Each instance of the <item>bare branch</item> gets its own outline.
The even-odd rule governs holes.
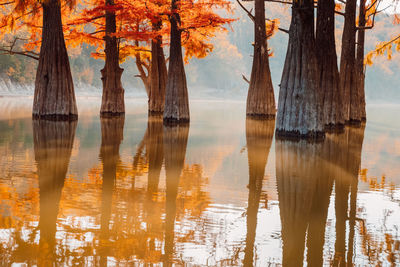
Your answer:
[[[335,14],[342,15],[340,16],[345,16],[345,13],[338,11],[335,10]]]
[[[6,49],[0,48],[0,51],[3,52],[5,52],[1,54],[18,55],[22,55],[28,57],[32,59],[39,60],[39,57],[32,55],[30,54],[33,54],[29,51],[14,51]]]
[[[253,15],[252,14],[249,10],[246,9],[240,1],[241,0],[237,0],[237,2],[241,8],[245,11],[252,21],[255,22],[255,16]]]
[[[250,83],[250,81],[246,78],[244,74],[242,74],[242,76],[243,80],[247,82],[249,85]]]

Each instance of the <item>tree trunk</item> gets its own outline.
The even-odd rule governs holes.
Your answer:
[[[171,29],[170,54],[166,91],[164,113],[163,117],[165,122],[170,123],[188,122],[190,120],[188,94],[185,73],[182,55],[181,32],[178,26],[180,23],[180,17],[176,10],[177,10],[177,0],[172,0],[172,5],[171,5],[173,13],[170,17]]]
[[[245,255],[243,265],[246,266],[253,266],[254,254],[254,246],[256,234],[257,220],[260,199],[264,177],[265,168],[267,161],[271,145],[274,132],[275,122],[272,120],[257,120],[246,118],[246,136],[248,156],[249,172],[249,190],[247,214],[247,229],[246,240]]]
[[[61,120],[76,120],[78,115],[75,97],[74,88],[64,37],[62,26],[61,13],[61,5],[59,0],[50,0],[42,3],[43,9],[43,19],[42,42],[41,46],[38,66],[35,83],[35,89],[33,107],[33,117],[38,118]]]
[[[294,1],[292,9],[292,18],[289,33],[289,42],[281,83],[279,97],[276,131],[277,135],[281,137],[310,138],[324,138],[324,128],[322,106],[321,104],[322,98],[318,83],[318,70],[317,57],[315,51],[314,24],[314,9],[312,0],[306,0],[301,2]]]
[[[56,225],[59,208],[59,204],[66,174],[67,173],[73,145],[77,121],[69,122],[57,122],[42,120],[33,120],[33,133],[35,160],[37,164],[37,172],[39,179],[40,205],[40,216],[39,221],[40,237],[39,244],[41,255],[39,255],[38,266],[53,266],[55,261],[56,229]]]
[[[255,9],[254,32],[255,39],[254,48],[253,63],[249,89],[247,99],[247,104],[246,115],[249,116],[259,117],[274,118],[276,111],[275,101],[270,69],[269,64],[269,59],[267,42],[265,18],[265,4],[264,0],[255,0]]]
[[[319,66],[319,78],[320,82],[319,86],[323,96],[323,121],[327,130],[343,130],[344,126],[344,122],[343,111],[341,107],[342,98],[340,93],[339,80],[339,75],[335,43],[335,16],[334,12],[335,8],[335,4],[334,0],[321,0],[318,5],[317,14],[316,43]]]
[[[178,188],[181,174],[184,164],[187,144],[189,129],[189,125],[178,125],[172,127],[168,126],[164,126],[163,133],[164,155],[165,161],[166,183],[166,194],[165,229],[164,255],[163,266],[173,266],[174,258],[173,260],[174,248],[174,228],[176,213],[176,200],[178,193]]]
[[[355,106],[354,107],[357,111],[351,119],[354,121],[360,119],[360,122],[366,122],[366,114],[365,91],[365,81],[364,58],[365,36],[365,29],[358,29],[358,34],[356,52],[356,68],[357,86],[357,90],[359,98],[355,99],[351,99],[351,107]],[[365,0],[360,0],[359,15],[359,27],[365,27],[366,23],[365,12]],[[353,113],[351,111],[351,116]]]
[[[357,96],[355,73],[355,37],[356,31],[355,24],[356,4],[356,0],[346,0],[345,14],[345,18],[342,39],[342,48],[340,64],[340,85],[342,96],[342,104],[344,115],[344,119],[346,123],[351,123],[350,118],[350,98]]]
[[[163,114],[164,108],[165,98],[165,94],[167,78],[167,70],[165,58],[164,53],[162,46],[162,36],[157,36],[156,40],[152,40],[151,47],[152,52],[151,65],[150,85],[149,102],[149,114]],[[159,30],[161,27],[161,20],[152,26],[155,30]]]
[[[123,70],[119,65],[119,45],[116,36],[112,35],[116,33],[116,16],[114,11],[106,11],[106,34],[104,38],[105,40],[105,66],[101,71],[103,88],[102,103],[100,112],[101,116],[119,116],[125,114],[124,91],[121,81],[121,78]],[[114,0],[106,0],[106,5],[114,5]]]

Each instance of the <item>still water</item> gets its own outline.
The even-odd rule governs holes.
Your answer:
[[[29,266],[256,266],[394,266],[400,264],[400,148],[400,106],[369,106],[366,127],[348,128],[341,134],[331,134],[321,143],[283,141],[274,139],[274,122],[245,119],[245,102],[191,101],[191,124],[166,128],[159,117],[147,118],[146,100],[127,100],[127,113],[124,119],[99,119],[99,99],[79,100],[80,117],[78,122],[31,121],[31,99],[13,98],[0,98],[0,266],[8,266],[14,263],[25,263]]]

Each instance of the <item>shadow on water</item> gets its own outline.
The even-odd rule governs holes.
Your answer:
[[[256,234],[257,218],[264,177],[265,168],[273,138],[275,126],[275,120],[260,120],[248,118],[246,120],[246,138],[248,155],[249,175],[249,189],[247,215],[247,228],[245,254],[243,264],[245,266],[253,266],[254,250],[254,246]]]
[[[39,266],[51,266],[55,261],[56,247],[56,237],[57,219],[61,194],[66,176],[70,159],[76,128],[76,122],[67,122],[40,120],[33,120],[33,126],[34,148],[35,160],[37,164],[37,171],[39,179],[40,203],[40,212],[39,227],[40,233],[38,263]]]
[[[329,264],[336,266],[347,266],[352,265],[357,191],[358,175],[361,159],[361,152],[364,133],[364,128],[347,128],[345,133],[337,135],[328,135],[325,141],[321,143],[294,142],[280,140],[276,140],[276,169],[278,196],[282,229],[283,254],[282,259],[282,266],[303,266],[305,245],[307,245],[307,266],[322,266],[324,259],[323,247],[324,249],[326,222],[334,182],[335,184],[336,239],[334,260]],[[346,223],[349,219],[349,230],[347,254],[346,259]],[[348,200],[350,190],[350,215],[348,215]]]

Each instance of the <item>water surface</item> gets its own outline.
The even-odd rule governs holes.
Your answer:
[[[328,134],[324,142],[315,144],[303,141],[299,142],[274,140],[274,121],[245,120],[245,102],[191,101],[191,124],[173,127],[163,126],[161,119],[154,117],[147,119],[146,100],[127,100],[127,113],[124,119],[99,119],[99,98],[79,99],[79,122],[31,121],[31,98],[0,98],[0,265],[7,266],[13,263],[25,263],[29,266],[73,265],[96,266],[173,266],[306,266],[374,265],[393,266],[400,264],[400,133],[399,106],[369,105],[367,126],[346,129],[342,134]]]

